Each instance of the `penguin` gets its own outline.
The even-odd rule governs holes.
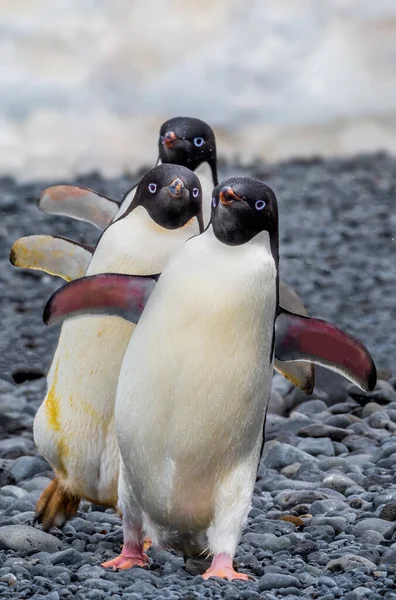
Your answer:
[[[120,556],[102,565],[119,569],[146,565],[148,560],[143,550],[144,535],[148,535],[155,546],[173,548],[189,556],[205,552],[212,556],[212,563],[203,578],[247,579],[248,575],[234,570],[233,559],[250,507],[257,470],[263,446],[263,427],[270,394],[274,356],[283,361],[311,361],[335,370],[364,390],[372,390],[376,383],[376,368],[368,351],[359,341],[328,322],[291,313],[279,306],[278,223],[277,199],[272,189],[260,181],[243,177],[235,177],[222,181],[213,191],[211,223],[202,235],[191,238],[174,254],[160,276],[138,278],[125,275],[104,274],[80,279],[66,285],[51,298],[44,311],[44,321],[48,324],[71,316],[93,313],[117,314],[138,324],[123,359],[117,390],[115,417],[121,460],[119,486],[119,501],[123,516],[124,545]]]
[[[216,145],[214,133],[211,127],[201,119],[186,117],[175,117],[163,123],[160,129],[158,141],[158,156],[156,164],[170,163],[184,166],[195,172],[200,179],[203,193],[203,219],[206,227],[210,217],[211,192],[218,183]],[[66,185],[49,187],[41,195],[38,206],[44,212],[66,216],[88,222],[102,230],[113,221],[123,215],[132,202],[136,191],[136,185],[124,195],[120,205],[115,201],[89,189]]]
[[[47,530],[53,525],[60,526],[76,512],[81,498],[106,506],[117,507],[118,453],[114,425],[114,405],[118,377],[124,353],[134,329],[134,325],[117,317],[85,317],[63,324],[47,380],[48,391],[34,419],[34,440],[39,451],[48,460],[55,472],[55,478],[44,491],[37,504],[37,518]],[[162,270],[170,256],[191,236],[199,234],[202,194],[199,179],[188,169],[179,165],[163,164],[149,171],[142,179],[137,188],[134,204],[102,234],[86,270],[88,275],[104,272],[143,274],[157,273]]]
[[[208,124],[200,119],[188,117],[175,117],[161,124],[158,141],[158,164],[168,163],[179,164],[189,168],[196,173],[201,182],[202,192],[203,227],[207,226],[210,221],[212,190],[218,183],[216,144],[214,132]],[[113,200],[87,189],[65,185],[48,188],[44,191],[38,205],[44,212],[72,217],[80,220],[89,222],[102,230],[123,215],[131,205],[136,191],[136,186],[127,192],[120,205]],[[48,236],[31,236],[19,239],[12,248],[10,258],[12,264],[17,267],[38,269],[59,276],[68,281],[76,278],[75,257],[77,253],[81,268],[77,271],[81,276],[84,259],[87,268],[90,260],[89,249],[85,247],[79,250],[75,242],[70,240],[70,249],[66,239]],[[313,365],[297,363],[285,365],[275,360],[275,369],[307,394],[312,394],[315,383]],[[292,288],[281,281],[280,290],[282,306],[303,315],[307,313],[304,305]]]

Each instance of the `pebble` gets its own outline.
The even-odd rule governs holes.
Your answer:
[[[318,455],[326,456],[334,456],[335,453],[333,445],[330,439],[326,437],[322,438],[306,438],[300,441],[297,448],[304,451],[313,456],[320,456]]]
[[[297,462],[312,461],[317,460],[309,454],[291,446],[291,445],[274,441],[275,442],[268,442],[264,448],[262,461],[268,468],[277,469],[279,470],[288,465]]]
[[[326,499],[327,496],[315,490],[307,491],[299,491],[287,490],[282,492],[281,492],[274,497],[274,501],[276,505],[278,505],[283,509],[288,509],[293,507],[299,504],[307,504],[309,505],[316,500],[321,500]]]
[[[51,553],[56,552],[61,549],[61,542],[54,536],[32,527],[24,525],[9,525],[7,526],[0,527],[0,547],[17,551],[24,551],[28,553],[31,553],[39,550]]]
[[[354,525],[356,531],[358,535],[363,535],[366,531],[371,530],[377,531],[383,535],[386,538],[392,535],[396,528],[396,523],[391,523],[388,521],[378,518],[365,518]]]
[[[18,483],[26,479],[31,479],[36,475],[45,471],[49,470],[51,468],[47,461],[43,458],[39,456],[21,456],[15,460],[15,462],[11,470],[11,472],[17,483]]]
[[[331,560],[326,564],[326,569],[333,572],[343,571],[347,571],[355,568],[363,567],[368,570],[372,571],[376,569],[376,565],[371,561],[361,556],[350,553],[345,553],[342,557]]]
[[[260,579],[259,586],[260,591],[270,590],[290,587],[301,588],[301,583],[296,577],[288,575],[280,574],[267,573]]]
[[[63,550],[52,554],[50,559],[52,564],[55,565],[61,564],[68,565],[72,565],[77,564],[82,562],[82,558],[80,553],[73,548],[68,548],[70,549]]]
[[[336,473],[332,473],[325,476],[322,481],[322,487],[329,488],[337,491],[343,494],[347,488],[355,485],[355,481],[348,477],[344,475]]]
[[[298,435],[304,437],[313,438],[328,439],[328,441],[332,440],[337,442],[341,442],[345,437],[349,435],[348,431],[344,429],[338,427],[334,427],[330,425],[323,423],[314,423],[316,424],[309,425],[302,428],[298,431]],[[328,455],[331,456],[335,453]]]
[[[379,515],[379,518],[384,520],[391,521],[391,522],[396,521],[396,502],[394,501],[393,501],[383,507]]]

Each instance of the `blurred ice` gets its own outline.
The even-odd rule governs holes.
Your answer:
[[[247,161],[255,154],[271,160],[292,155],[343,154],[381,149],[396,152],[396,0],[385,0],[106,0],[0,0],[0,174],[14,174],[24,179],[68,177],[96,168],[111,176],[154,160],[158,125],[168,117],[179,115],[200,116],[216,129],[221,153],[231,156],[237,154]]]

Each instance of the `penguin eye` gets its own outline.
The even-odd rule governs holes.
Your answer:
[[[160,141],[161,145],[164,145],[164,137],[162,134],[160,137]]]
[[[266,202],[262,200],[257,200],[255,204],[255,208],[260,211],[261,210],[266,206]]]
[[[217,199],[214,197],[212,197],[212,203],[213,207],[216,207],[217,205]]]
[[[197,138],[194,138],[193,142],[195,146],[200,147],[204,144],[204,138],[200,137],[195,137]]]
[[[156,192],[157,188],[157,184],[153,183],[150,183],[148,186],[148,188],[150,192],[150,193],[154,194]]]
[[[193,188],[192,194],[194,198],[197,198],[199,195],[199,189],[197,188]]]

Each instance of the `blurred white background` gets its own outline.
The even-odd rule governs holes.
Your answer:
[[[396,153],[396,0],[0,0],[0,174],[13,174],[22,179],[71,177],[97,168],[110,177],[155,160],[158,127],[164,119],[179,115],[197,116],[211,123],[217,135],[221,155],[238,156],[245,162],[256,156],[271,160],[293,156],[342,155],[381,149]]]

